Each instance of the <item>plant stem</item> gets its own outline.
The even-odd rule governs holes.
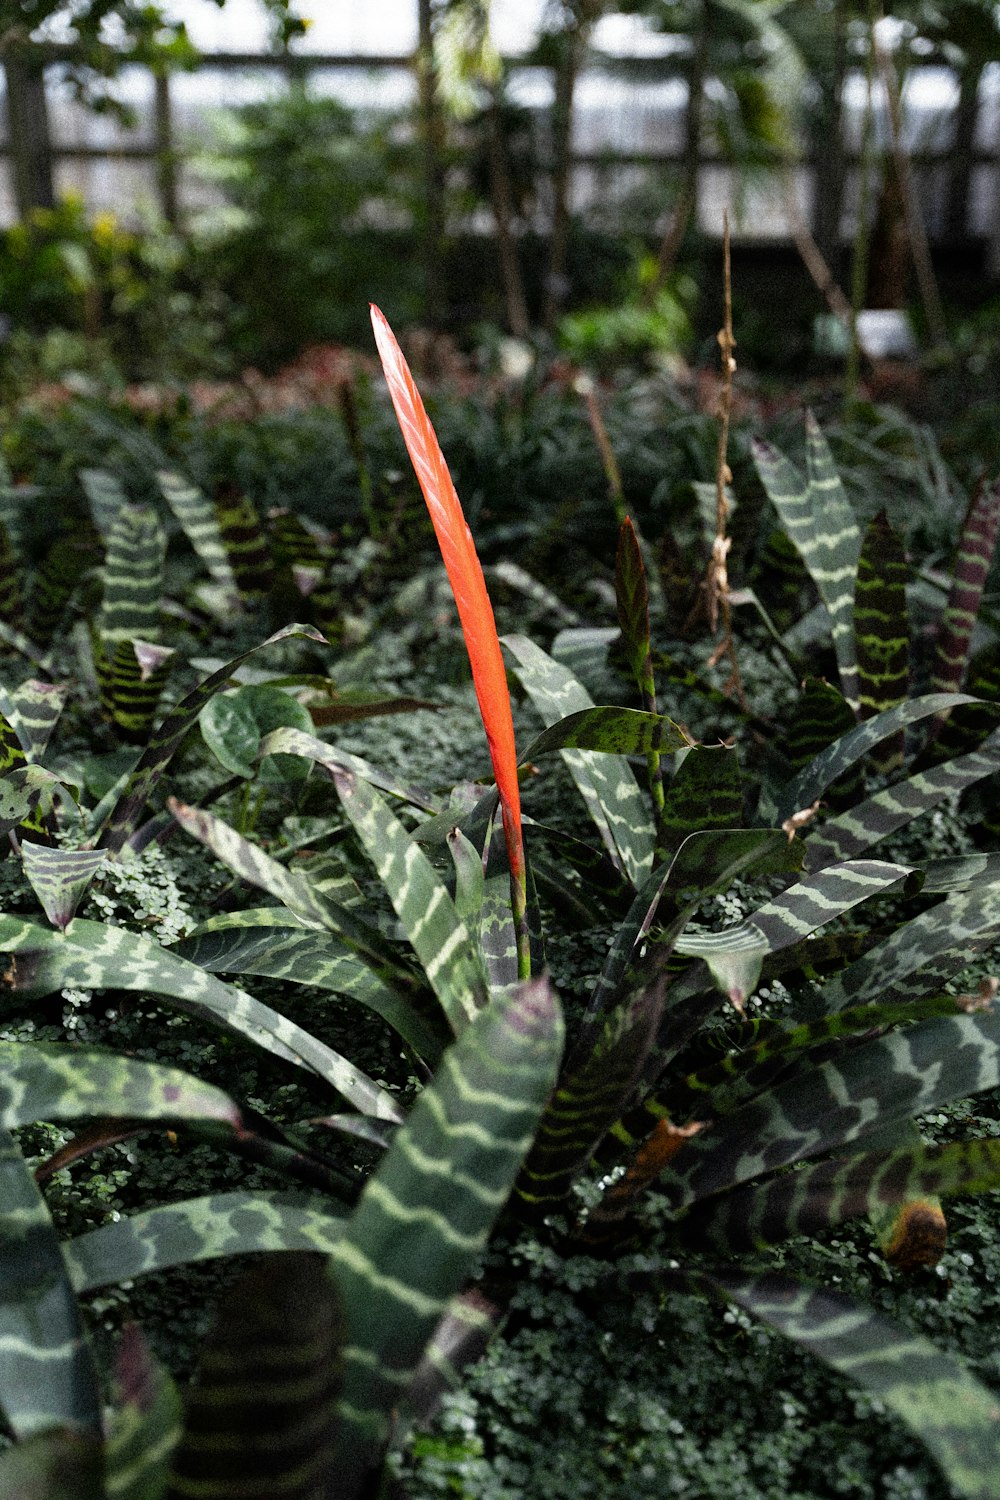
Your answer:
[[[732,323],[731,251],[729,219],[727,211],[724,216],[723,251],[724,324],[718,335],[722,361],[722,383],[717,410],[719,422],[716,470],[716,532],[706,578],[706,597],[710,629],[715,633],[721,616],[723,636],[711,655],[709,665],[716,665],[724,656],[730,661],[730,677],[725,690],[746,709],[748,705],[736,655],[733,635],[727,564],[731,541],[727,533],[729,506],[726,487],[733,481],[727,459],[734,376],[737,365],[733,353],[735,346]]]

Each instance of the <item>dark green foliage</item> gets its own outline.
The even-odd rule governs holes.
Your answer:
[[[883,510],[871,522],[865,534],[858,564],[855,605],[855,627],[860,689],[859,696],[861,718],[868,718],[905,700],[909,678],[909,633],[905,591],[908,571],[901,540],[891,527]],[[872,757],[873,768],[884,774],[901,766],[905,749],[901,732],[894,741],[885,743]]]

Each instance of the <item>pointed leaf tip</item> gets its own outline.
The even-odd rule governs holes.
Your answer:
[[[430,515],[460,619],[499,794],[512,877],[523,884],[524,866],[516,752],[508,687],[490,599],[473,540],[443,454],[406,360],[385,317],[374,303],[369,306],[377,349],[403,438]]]

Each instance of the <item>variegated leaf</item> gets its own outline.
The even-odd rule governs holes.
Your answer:
[[[968,1500],[996,1500],[1000,1492],[1000,1401],[959,1364],[923,1337],[901,1327],[841,1293],[807,1287],[782,1274],[755,1276],[727,1273],[710,1279],[728,1297],[861,1387],[866,1388],[909,1426],[934,1456],[954,1490]]]
[[[478,954],[446,888],[418,843],[413,839],[376,790],[347,771],[337,771],[332,774],[343,807],[376,870],[453,1031],[458,1035],[488,999],[486,980]]]
[[[15,1070],[19,1055],[10,1043],[0,1045],[0,1056],[15,1067],[0,1078],[0,1187],[4,1209],[0,1217],[0,1408],[15,1437],[22,1440],[64,1423],[97,1437],[101,1429],[101,1405],[97,1373],[51,1219],[38,1188],[9,1130],[48,1112],[34,1109],[51,1098],[46,1092],[40,1101],[31,1081]]]
[[[964,522],[954,565],[952,589],[941,625],[932,672],[931,685],[935,690],[954,691],[960,688],[965,676],[971,640],[1000,527],[1000,483],[989,486],[982,486],[974,497]]]
[[[426,1014],[430,1007],[387,984],[345,944],[333,934],[289,925],[293,920],[284,908],[276,907],[254,912],[220,914],[171,947],[170,951],[211,972],[257,975],[340,994],[380,1016],[429,1066],[435,1066],[448,1035],[437,1014]],[[258,917],[256,923],[226,922],[229,917]]]
[[[222,1302],[215,1326],[201,1350],[197,1372],[186,1402],[185,1433],[175,1452],[167,1500],[223,1500],[235,1496],[267,1496],[269,1500],[317,1500],[330,1493],[336,1473],[333,1454],[338,1426],[337,1403],[342,1385],[344,1314],[337,1288],[318,1255],[296,1252],[264,1258],[236,1282]]]
[[[562,756],[614,863],[636,887],[652,866],[655,839],[652,819],[630,766],[621,758],[609,758],[587,749],[563,749]],[[567,716],[595,708],[588,694],[572,673],[523,636],[509,636],[502,641],[517,663],[516,674],[546,725],[551,727]]]
[[[342,1500],[356,1500],[366,1476],[379,1461],[390,1431],[391,1412],[403,1398],[442,1314],[469,1275],[504,1204],[528,1148],[557,1071],[563,1032],[558,1004],[546,981],[525,983],[514,996],[480,1012],[449,1051],[430,1086],[422,1094],[362,1197],[330,1260],[347,1310],[347,1372],[336,1458]]]
[[[119,512],[109,533],[104,564],[104,597],[97,623],[98,636],[106,649],[120,642],[138,639],[156,643],[160,630],[160,612],[166,539],[155,513],[151,508],[127,506]]]
[[[72,920],[80,900],[107,857],[106,850],[73,850],[44,846],[22,839],[21,852],[25,873],[47,916],[54,926],[64,931]]]
[[[909,677],[909,632],[905,590],[908,572],[902,541],[890,525],[884,509],[873,518],[865,534],[858,566],[855,607],[855,629],[859,677],[860,717],[869,718],[906,700]],[[902,733],[873,753],[873,768],[886,774],[901,765],[904,749]]]
[[[155,994],[171,1000],[174,1006],[248,1039],[286,1061],[304,1066],[331,1085],[361,1111],[395,1121],[402,1117],[392,1097],[346,1059],[299,1026],[237,988],[226,984],[148,938],[124,929],[76,918],[67,934],[54,933],[18,918],[0,914],[0,951],[16,957],[9,984],[26,996],[52,994],[66,987],[126,989]]]
[[[809,870],[818,870],[839,860],[855,858],[873,845],[939,804],[1000,769],[1000,733],[998,729],[978,749],[955,759],[923,770],[879,792],[812,830],[805,830],[806,865]]]
[[[257,646],[235,658],[208,676],[174,706],[149,740],[108,820],[98,844],[114,855],[120,851],[137,825],[146,803],[185,736],[194,725],[205,703],[222,687],[227,684],[237,667],[261,650],[280,641],[300,636],[325,644],[323,638],[310,626],[294,624],[279,631]]]
[[[156,475],[161,494],[183,530],[188,540],[214,581],[234,600],[238,600],[237,583],[227,554],[215,508],[201,490],[177,473],[163,471]]]
[[[327,1201],[290,1193],[254,1192],[219,1193],[149,1209],[102,1226],[61,1244],[68,1275],[77,1294],[178,1266],[218,1258],[264,1251],[293,1250],[327,1251],[341,1234],[344,1221]]]

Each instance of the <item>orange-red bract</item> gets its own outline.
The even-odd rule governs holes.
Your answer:
[[[384,314],[372,303],[371,316],[377,347],[400,428],[433,524],[462,627],[500,799],[502,817],[512,875],[519,883],[525,879],[516,750],[506,675],[492,609],[478,555],[447,465],[411,373]]]

